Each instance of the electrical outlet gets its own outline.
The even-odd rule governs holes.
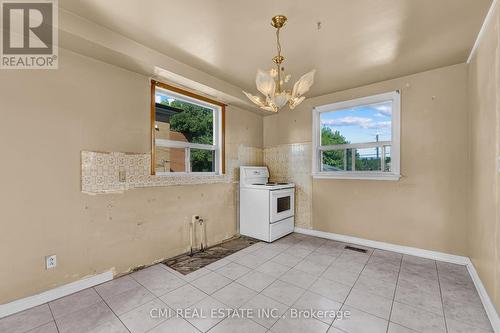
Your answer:
[[[126,172],[125,168],[121,167],[119,170],[119,182],[126,182]]]
[[[57,264],[57,260],[56,255],[50,255],[45,257],[46,265],[46,269],[50,269],[55,268]]]

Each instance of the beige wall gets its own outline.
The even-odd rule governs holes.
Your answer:
[[[312,229],[337,233],[369,239],[462,255],[466,255],[467,159],[467,143],[466,65],[460,64],[349,90],[322,96],[308,100],[294,111],[285,110],[275,115],[264,118],[264,144],[266,148],[278,145],[311,141],[311,109],[315,106],[394,90],[402,88],[401,133],[401,167],[402,179],[398,181],[340,180],[314,180],[312,184]]]
[[[187,222],[193,214],[201,214],[208,223],[209,242],[213,243],[233,236],[236,231],[236,185],[231,183],[134,189],[121,194],[99,195],[92,196],[80,193],[80,150],[136,152],[149,152],[149,78],[61,49],[59,70],[17,71],[2,71],[0,75],[0,126],[2,159],[0,177],[0,203],[0,258],[3,263],[0,272],[0,304],[111,269],[117,273],[186,251],[189,245]],[[240,144],[255,147],[262,147],[262,119],[259,115],[229,106],[227,114],[227,146],[234,149]],[[59,267],[48,271],[44,269],[44,255],[57,254]]]
[[[469,238],[469,254],[485,286],[498,309],[500,309],[500,229],[499,213],[500,203],[500,187],[497,169],[497,157],[499,153],[500,134],[499,129],[500,121],[500,7],[497,5],[495,12],[485,31],[479,47],[470,64],[468,72],[471,144],[470,149],[471,160],[470,225],[468,230]]]

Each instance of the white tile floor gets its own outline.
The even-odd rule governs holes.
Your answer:
[[[186,276],[180,274],[161,264],[134,273],[0,320],[0,332],[62,333],[93,332],[117,333],[122,332],[262,332],[287,333],[291,332],[368,333],[387,332],[395,333],[410,332],[493,332],[477,293],[465,267],[385,251],[369,249],[366,254],[344,249],[343,243],[297,234],[293,234],[271,244],[258,243]],[[334,320],[328,316],[313,318],[291,318],[298,310],[349,311],[351,317]],[[211,309],[240,309],[246,317],[227,316],[200,318],[193,314],[209,315]],[[192,316],[185,310],[183,318],[178,316],[155,318],[150,315],[152,309],[190,309]],[[273,317],[257,316],[257,309],[273,309]]]

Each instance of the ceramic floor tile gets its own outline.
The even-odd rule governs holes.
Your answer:
[[[185,281],[164,269],[156,265],[134,273],[131,276],[138,282],[146,288],[156,296],[161,296],[187,283]]]
[[[326,264],[320,264],[316,262],[306,259],[304,259],[304,260],[298,263],[294,268],[310,274],[319,277],[327,269],[328,265]]]
[[[270,260],[289,267],[292,267],[299,263],[299,262],[303,260],[302,258],[294,256],[294,255],[284,252],[286,253],[282,253],[275,257]]]
[[[252,320],[265,327],[269,328],[285,313],[289,306],[279,302],[273,299],[262,294],[258,294],[242,307],[250,310],[252,314]]]
[[[85,331],[87,333],[130,333],[130,332],[123,324],[118,318],[113,318],[112,320],[104,323]]]
[[[248,267],[254,269],[261,265],[267,261],[267,259],[260,257],[257,256],[251,253],[250,253],[238,260],[239,265],[240,264]]]
[[[338,262],[355,263],[362,265],[365,265],[369,259],[370,255],[363,253],[352,251],[346,250],[334,261]]]
[[[317,294],[313,293],[309,291],[307,291],[293,304],[292,309],[306,310],[309,311],[311,310],[318,311],[318,315],[317,319],[326,323],[331,324],[335,318],[338,310],[342,307],[341,303],[333,301]],[[322,312],[320,315],[320,311]]]
[[[192,285],[204,292],[210,295],[211,294],[227,285],[233,281],[217,273],[213,272],[191,282]]]
[[[344,284],[352,286],[353,285],[354,285],[358,278],[360,274],[361,273],[357,271],[353,271],[342,269],[337,268],[339,267],[331,266],[321,275],[321,277],[330,280],[340,282]]]
[[[199,278],[211,272],[211,270],[210,270],[205,267],[204,267],[185,275],[183,275],[179,273],[179,277],[184,280],[189,282]]]
[[[339,329],[332,326],[331,326],[327,332],[328,333],[344,333],[346,332],[342,331]]]
[[[157,326],[169,318],[170,314],[169,309],[166,304],[157,299],[149,302],[122,315],[120,315],[120,319],[130,331],[132,333],[140,333],[145,332]]]
[[[493,328],[485,329],[469,325],[468,323],[465,323],[448,318],[446,318],[446,323],[448,331],[448,333],[493,333]]]
[[[186,313],[191,314],[185,318],[190,324],[194,326],[199,330],[203,332],[207,332],[209,330],[221,321],[227,316],[227,311],[226,313],[227,306],[218,301],[212,297],[209,296],[192,306],[187,309],[190,310]],[[222,312],[218,311],[222,309]]]
[[[291,253],[298,251],[302,251],[303,253],[303,258],[307,256],[309,254],[315,251],[315,250],[320,247],[313,244],[310,244],[303,241],[300,242],[294,245],[289,249]],[[305,253],[308,252],[307,254]]]
[[[388,331],[387,333],[418,333],[418,332],[405,327],[395,323],[390,322],[389,324]]]
[[[282,251],[274,249],[266,248],[262,248],[252,252],[253,255],[269,260],[274,257],[280,254]]]
[[[331,256],[329,257],[336,258],[338,257],[343,253],[344,249],[342,248],[329,246],[327,245],[323,245],[316,250],[312,253],[316,253]]]
[[[118,315],[120,315],[129,311],[146,303],[147,303],[155,298],[155,296],[145,288],[139,285],[134,288],[112,297],[108,298],[106,302],[111,309]]]
[[[236,281],[242,285],[255,291],[260,292],[277,279],[270,275],[256,271],[252,271],[236,280]]]
[[[371,279],[382,281],[390,282],[394,282],[398,280],[399,272],[397,271],[385,269],[377,265],[367,265],[363,270],[361,273],[361,276],[365,276]]]
[[[134,288],[135,288],[140,284],[128,275],[110,281],[99,285],[94,288],[101,297],[105,300]]]
[[[306,257],[313,252],[313,249],[310,249],[298,246],[299,245],[295,245],[290,248],[286,251],[290,254],[293,254],[294,256],[302,258],[302,259]]]
[[[244,254],[245,252],[250,253],[255,252],[255,251],[264,247],[265,247],[266,242],[259,242],[254,244],[253,244],[245,249]]]
[[[399,253],[383,250],[378,249],[374,249],[374,250],[371,257],[373,258],[374,257],[383,258],[391,260],[397,260],[401,262],[402,260],[403,255]]]
[[[357,290],[384,297],[392,300],[394,296],[396,285],[396,281],[391,282],[376,280],[369,277],[364,276],[360,276],[354,285],[353,290]]]
[[[269,261],[257,267],[256,270],[263,273],[273,276],[277,278],[284,274],[286,272],[290,269],[290,267],[283,265],[277,263],[272,261]]]
[[[234,308],[238,308],[244,304],[252,298],[258,293],[235,282],[233,282],[212,294],[212,297],[224,304],[230,307]]]
[[[277,252],[281,252],[285,251],[293,245],[291,244],[284,244],[276,242],[272,242],[274,243],[266,243],[264,246],[265,248],[273,250]]]
[[[56,319],[66,315],[70,313],[78,311],[89,306],[97,303],[103,300],[101,298],[93,288],[89,288],[53,301],[49,303],[51,309],[54,317]]]
[[[257,243],[186,275],[180,273],[163,264],[158,264],[32,309],[0,319],[0,332],[37,333],[85,333],[168,332],[263,332],[267,329],[271,332],[317,331],[334,333],[383,332],[392,333],[439,332],[456,333],[493,333],[492,328],[473,282],[465,266],[447,263],[375,249],[367,248],[367,254],[345,249],[348,244],[300,234],[292,234],[273,243]],[[333,320],[324,312],[338,310],[345,301],[342,310],[350,310],[354,316]],[[230,315],[237,308],[245,311],[245,318],[235,318]],[[164,311],[159,318],[151,317],[151,309],[160,308]],[[320,310],[318,319],[303,316],[311,310]],[[186,309],[181,314],[173,309]]]
[[[464,278],[468,280],[472,280],[471,279],[466,266],[465,265],[461,265],[436,261],[438,272],[440,276],[446,276],[458,278]]]
[[[373,266],[371,265],[380,266],[387,270],[399,271],[401,266],[401,259],[390,259],[383,257],[378,257],[372,256],[367,263],[367,266]]]
[[[264,327],[253,321],[249,319],[241,318],[226,318],[221,322],[214,327],[208,332],[213,333],[232,333],[236,332],[241,333],[263,333],[267,332],[267,328]]]
[[[418,276],[405,274],[404,273],[399,275],[398,286],[414,290],[420,290],[423,292],[431,294],[440,294],[440,286],[438,280],[430,280],[424,279]]]
[[[349,311],[349,317],[338,319],[333,322],[333,326],[342,330],[348,333],[385,333],[388,325],[388,321],[348,306],[343,306],[342,311]]]
[[[431,333],[446,332],[444,317],[434,313],[418,309],[398,302],[394,302],[391,315],[391,321],[411,329],[424,333]]]
[[[26,332],[27,333],[58,333],[58,331],[56,325],[54,321],[48,323],[33,329]]]
[[[379,296],[371,294],[357,290],[352,290],[346,300],[345,304],[357,309],[379,317],[388,320],[391,312],[392,300]]]
[[[488,318],[485,310],[480,301],[457,302],[448,300],[444,296],[444,311],[446,318],[458,321],[465,322],[472,326],[488,330],[492,328]]]
[[[341,283],[321,278],[320,278],[308,289],[311,291],[334,301],[343,303],[347,297],[351,289],[351,286],[345,285]]]
[[[174,310],[180,309],[184,309],[200,301],[208,295],[203,292],[192,285],[188,284],[166,294],[160,298],[161,300]]]
[[[25,332],[31,329],[35,328],[53,321],[52,315],[47,303],[39,306],[20,312],[4,318],[0,319],[0,332],[7,332],[18,333]]]
[[[287,305],[291,305],[303,294],[305,290],[294,285],[280,280],[277,280],[261,292],[263,295],[267,296]]]
[[[230,279],[235,280],[244,275],[250,271],[250,268],[244,266],[236,263],[232,262],[216,270],[216,272]]]
[[[420,257],[408,255],[403,255],[402,261],[402,265],[404,266],[409,265],[417,265],[423,267],[432,268],[432,269],[436,268],[437,270],[436,261],[434,260]]]
[[[239,261],[240,259],[248,254],[248,252],[237,252],[225,257],[225,259],[226,259],[233,262],[235,261]]]
[[[301,333],[305,332],[312,333],[325,333],[329,330],[329,325],[319,320],[312,318],[306,318],[298,316],[294,318],[292,311],[287,311],[282,318],[281,318],[271,327],[270,331],[274,333]]]
[[[163,322],[149,331],[147,333],[200,333],[197,329],[184,319],[182,318],[177,318],[173,317]]]
[[[102,301],[87,307],[70,313],[61,317],[55,319],[60,333],[71,333],[86,332],[93,328],[106,324],[106,323],[114,321],[118,319],[108,306]]]
[[[286,282],[290,283],[298,287],[305,288],[309,288],[317,279],[317,277],[308,273],[302,271],[295,268],[293,268],[283,274],[279,279]]]
[[[336,257],[326,254],[319,253],[315,251],[304,258],[304,260],[313,262],[323,266],[327,266],[331,264],[336,258]]]
[[[338,261],[336,260],[328,267],[333,269],[336,271],[342,272],[343,271],[347,271],[360,274],[366,265],[363,263],[352,262],[346,261]]]
[[[437,270],[435,266],[434,267],[426,265],[415,264],[411,263],[405,264],[404,261],[401,267],[400,274],[405,275],[411,275],[422,278],[427,280],[436,281],[438,280],[438,275]]]
[[[442,293],[443,299],[445,303],[452,302],[459,303],[470,302],[481,303],[480,298],[474,285],[449,284],[445,282],[440,282],[440,288]]]
[[[425,292],[420,289],[416,288],[409,288],[398,285],[395,296],[395,301],[402,303],[441,315],[443,314],[443,308],[441,296],[440,292],[435,293],[431,293]]]
[[[232,262],[232,261],[225,259],[220,259],[204,267],[207,269],[214,271]]]

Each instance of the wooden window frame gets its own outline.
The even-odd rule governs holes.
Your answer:
[[[184,96],[210,104],[220,109],[220,116],[215,118],[219,124],[216,124],[215,129],[219,131],[219,143],[214,150],[220,149],[220,156],[216,162],[216,171],[210,174],[222,175],[225,174],[225,112],[226,104],[217,101],[168,84],[151,79],[150,102],[150,112],[151,124],[150,128],[151,148],[151,174],[156,176],[156,144],[155,135],[156,101],[155,99],[157,87],[170,91],[176,94]],[[190,172],[186,173],[177,172],[172,174],[173,176],[191,174]],[[196,172],[197,173],[192,173],[197,175],[205,173]],[[191,145],[196,146],[196,144],[192,144]]]

